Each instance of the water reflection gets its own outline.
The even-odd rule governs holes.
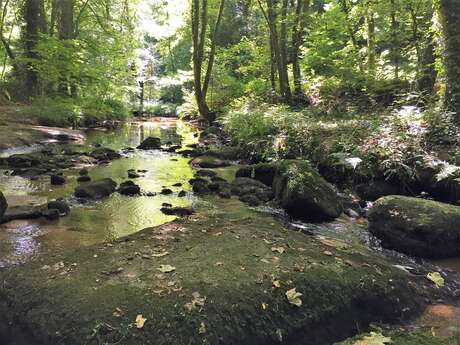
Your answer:
[[[158,193],[165,187],[172,189],[174,193],[170,195],[131,197],[123,196],[116,193],[101,201],[79,204],[72,196],[73,190],[77,185],[78,169],[71,169],[64,172],[69,182],[63,186],[50,186],[48,177],[43,177],[35,181],[1,174],[0,181],[0,188],[5,194],[11,206],[38,205],[59,197],[67,198],[72,204],[72,214],[55,222],[45,222],[11,223],[0,226],[0,267],[27,260],[45,251],[70,248],[97,243],[131,234],[144,228],[155,226],[171,221],[174,217],[165,215],[159,210],[164,202],[178,206],[188,206],[194,201],[191,192],[184,198],[179,198],[178,193],[183,190],[190,192],[188,181],[193,175],[188,159],[160,151],[139,151],[106,165],[97,166],[90,169],[90,175],[93,180],[109,177],[119,183],[128,180],[127,171],[131,169],[148,171],[135,181],[145,192]],[[194,130],[182,123],[175,121],[132,123],[114,132],[94,131],[88,132],[85,146],[70,146],[87,152],[93,147],[99,145],[116,149],[138,146],[140,142],[149,136],[160,136],[163,143],[186,145],[195,142]],[[172,186],[180,182],[181,186]]]

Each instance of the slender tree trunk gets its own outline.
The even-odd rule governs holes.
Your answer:
[[[67,45],[69,40],[75,39],[74,15],[75,5],[75,0],[59,0],[59,39],[62,41],[64,45]],[[60,93],[65,96],[70,96],[77,97],[77,87],[75,81],[73,81],[71,75],[66,75],[62,74],[60,78],[59,89]]]
[[[445,105],[447,109],[457,113],[456,119],[460,124],[460,24],[460,0],[439,0],[439,15],[442,28],[444,43],[444,63],[446,75],[446,82]]]
[[[192,57],[194,77],[194,89],[195,97],[200,115],[211,124],[215,119],[215,114],[210,110],[206,100],[213,69],[216,51],[216,41],[217,35],[221,22],[225,5],[225,0],[221,0],[218,15],[213,29],[211,32],[211,44],[205,76],[202,76],[204,60],[204,51],[208,21],[207,0],[201,0],[201,6],[199,0],[193,0],[192,5],[192,32],[193,52]]]
[[[368,60],[367,65],[368,73],[371,78],[375,78],[376,68],[376,48],[375,25],[375,21],[374,14],[371,8],[367,8],[366,18],[367,34],[367,50]]]
[[[279,38],[280,60],[280,68],[281,66],[280,75],[280,79],[283,85],[283,92],[282,96],[284,100],[289,103],[291,100],[292,94],[290,86],[288,70],[287,33],[287,26],[289,6],[289,0],[282,0],[281,15],[280,34]],[[274,23],[276,24],[276,20]]]
[[[394,66],[394,76],[395,80],[399,80],[400,60],[400,45],[399,41],[398,32],[399,24],[397,20],[397,8],[395,0],[390,0],[391,6],[391,21],[392,43],[392,58]]]
[[[432,33],[428,39],[424,48],[421,53],[420,62],[419,61],[420,66],[418,70],[419,71],[417,79],[417,89],[428,95],[433,94],[437,77],[437,73],[435,67],[436,60],[434,39]]]
[[[301,100],[303,98],[302,89],[302,75],[300,65],[300,48],[302,44],[303,44],[306,26],[306,19],[305,17],[308,11],[309,7],[309,0],[297,0],[295,12],[295,19],[293,28],[292,39],[292,54],[291,58],[293,69],[294,90],[294,94],[297,100]]]
[[[39,35],[46,26],[45,24],[45,20],[42,16],[43,4],[43,0],[25,0],[23,7],[23,16],[25,23],[23,35],[25,51],[25,55],[27,59],[25,66],[25,82],[28,92],[28,96],[36,96],[39,92],[39,78],[37,73],[34,68],[34,60],[38,59],[39,57],[36,51],[36,47],[39,39]]]
[[[350,9],[348,5],[347,0],[340,0],[341,9],[344,14],[345,14],[347,25],[347,30],[355,52],[358,63],[358,67],[360,72],[362,73],[364,72],[364,68],[363,63],[360,52],[360,47],[358,43],[358,39],[356,33],[357,30],[353,28],[351,24],[350,13]]]

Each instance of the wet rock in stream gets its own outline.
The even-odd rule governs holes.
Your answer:
[[[49,202],[47,206],[51,211],[53,209],[58,210],[58,211],[60,215],[69,215],[71,210],[70,207],[67,202],[62,199],[57,199],[57,200]]]
[[[136,184],[132,181],[127,181],[122,183],[121,183],[118,189],[118,193],[123,194],[121,195],[131,196],[140,195],[141,191],[141,190],[140,186]]]
[[[161,139],[157,137],[149,137],[145,139],[137,148],[141,150],[148,150],[161,149]]]
[[[212,168],[210,169],[217,168],[226,167],[230,165],[230,162],[226,160],[222,160],[222,159],[211,156],[200,156],[196,158],[191,162],[192,165],[201,168],[206,168],[204,169]]]
[[[86,183],[83,185],[79,185],[75,190],[75,195],[77,198],[90,199],[100,199],[111,195],[116,191],[117,183],[109,178],[104,179]]]
[[[165,214],[166,215],[172,215],[180,217],[184,217],[189,216],[195,213],[195,211],[190,207],[172,207],[172,205],[165,205],[161,208],[161,212]]]
[[[54,174],[50,176],[50,181],[51,185],[59,186],[60,185],[64,185],[66,182],[66,178],[64,176],[60,175],[59,175]]]

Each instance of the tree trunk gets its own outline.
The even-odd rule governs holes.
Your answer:
[[[43,19],[43,0],[25,0],[23,7],[23,16],[25,23],[23,35],[25,51],[25,55],[28,60],[25,65],[25,85],[28,92],[28,96],[36,96],[39,92],[39,78],[37,72],[35,71],[33,61],[39,57],[36,51],[36,47],[39,39],[39,35],[46,27],[46,22],[44,17]]]
[[[442,28],[444,43],[444,63],[446,75],[446,82],[445,103],[446,109],[457,113],[456,118],[460,124],[460,24],[460,0],[439,0],[439,15]]]
[[[437,77],[437,73],[435,67],[436,60],[434,40],[433,35],[430,35],[424,48],[421,53],[420,62],[419,61],[420,66],[418,72],[417,85],[417,89],[427,95],[433,94],[436,81]]]
[[[292,54],[291,58],[293,69],[294,91],[295,98],[300,101],[303,97],[302,90],[302,77],[300,65],[300,48],[302,44],[303,44],[306,26],[306,19],[305,17],[308,11],[309,7],[309,0],[297,0],[295,12],[295,19],[293,28],[292,39]]]
[[[366,18],[367,30],[367,49],[368,61],[367,65],[368,73],[371,78],[375,78],[376,68],[376,49],[375,26],[375,21],[374,14],[371,8],[367,8]]]
[[[64,45],[68,44],[66,41],[74,39],[75,37],[74,18],[75,0],[61,0],[58,2],[59,6],[58,12],[59,14],[59,39],[63,41]],[[77,97],[77,87],[74,80],[72,82],[72,76],[62,74],[60,78],[59,91],[62,95],[66,96],[70,96]]]

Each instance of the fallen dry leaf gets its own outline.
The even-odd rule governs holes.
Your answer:
[[[280,254],[283,254],[285,252],[285,248],[283,247],[274,247],[270,249],[273,251],[271,252],[276,252]]]
[[[169,265],[162,265],[157,269],[163,273],[170,273],[176,270],[176,267]]]
[[[137,315],[136,319],[135,323],[136,321],[136,326],[138,329],[142,329],[143,328],[145,323],[147,320],[148,319],[144,318],[142,314],[138,314],[140,315]]]
[[[431,281],[439,288],[444,287],[445,283],[445,281],[441,274],[437,272],[431,272],[433,273],[428,273],[426,277]]]
[[[302,300],[299,298],[303,295],[295,290],[297,289],[295,288],[291,289],[286,292],[286,296],[288,300],[289,303],[294,305],[298,307],[302,306]]]
[[[202,322],[199,329],[199,334],[203,334],[207,332],[206,325],[205,326],[204,322]]]
[[[278,288],[282,287],[281,286],[281,282],[278,280],[274,280],[272,283],[273,287]]]

